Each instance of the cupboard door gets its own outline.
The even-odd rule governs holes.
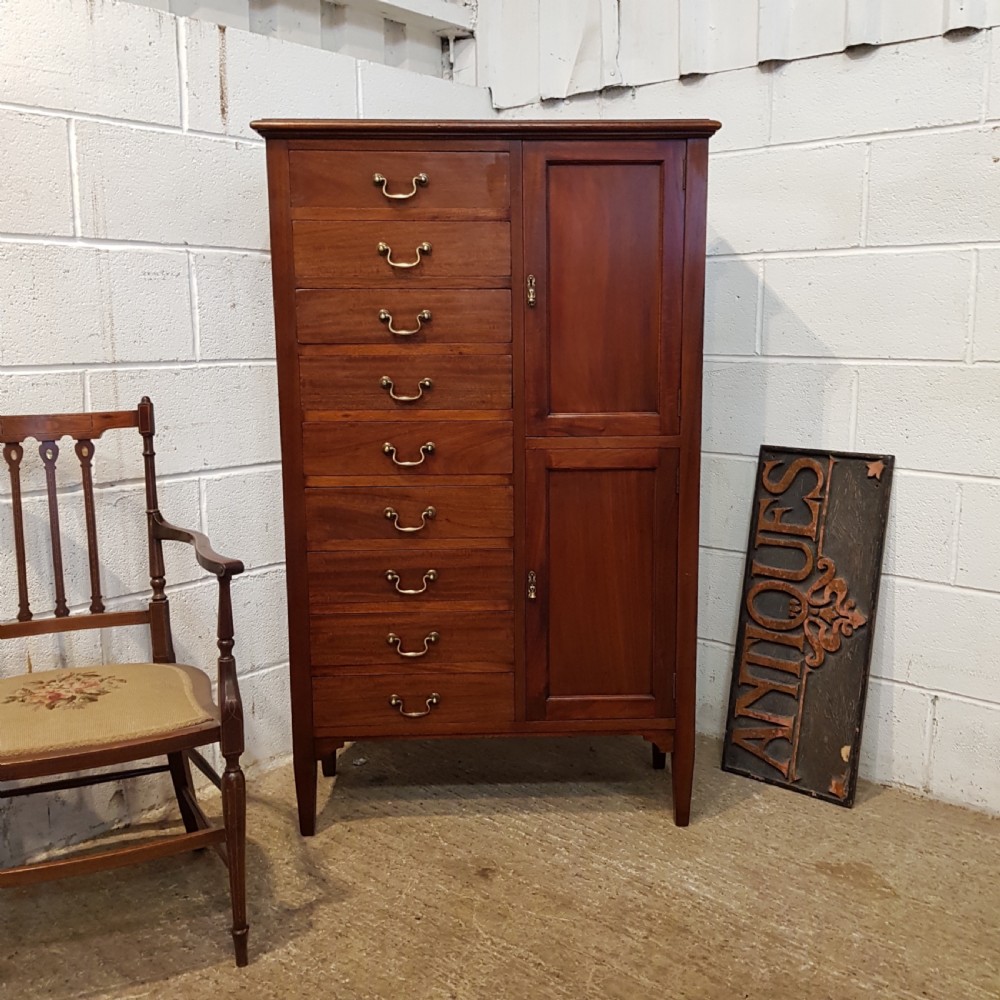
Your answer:
[[[526,606],[526,718],[536,720],[637,719],[670,717],[673,713],[672,679],[675,653],[677,520],[676,480],[678,451],[670,449],[538,449],[529,450],[527,460],[527,571],[536,575],[529,579]]]
[[[598,143],[526,143],[524,149],[524,267],[528,283],[525,315],[527,434],[672,434],[678,431],[683,256],[685,143],[635,141],[605,145]]]

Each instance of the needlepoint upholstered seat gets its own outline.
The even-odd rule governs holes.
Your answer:
[[[0,441],[9,474],[19,609],[15,620],[0,624],[0,640],[123,625],[144,625],[150,630],[151,662],[91,663],[33,671],[10,677],[13,657],[0,658],[0,798],[10,798],[161,772],[170,773],[186,833],[127,842],[105,850],[0,869],[0,888],[112,868],[212,846],[228,866],[237,965],[247,964],[247,926],[245,900],[245,783],[239,760],[244,747],[242,706],[236,671],[230,589],[231,578],[245,569],[240,561],[218,555],[200,532],[175,527],[158,510],[152,403],[144,397],[135,411],[35,416],[0,416]],[[93,470],[95,444],[107,431],[137,428],[142,441],[151,598],[141,610],[107,610],[102,596]],[[165,540],[190,544],[201,567],[217,577],[219,584],[218,621],[217,706],[209,675],[199,668],[175,662],[162,548]],[[36,616],[29,603],[28,576],[37,576],[41,566],[27,557],[22,478],[26,439],[36,440],[44,473],[55,611]],[[59,510],[71,504],[83,504],[90,589],[89,608],[73,613],[65,585]],[[192,762],[222,790],[223,827],[212,826],[198,803],[191,775]],[[74,438],[83,493],[58,494],[56,471],[61,438]],[[164,764],[42,781],[29,781],[164,755]],[[226,765],[221,778],[196,748],[217,742]]]

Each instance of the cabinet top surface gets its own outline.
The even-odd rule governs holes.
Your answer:
[[[656,138],[708,138],[721,127],[719,121],[703,119],[592,121],[527,121],[379,120],[265,119],[251,122],[251,127],[267,139],[298,139],[363,138],[481,137],[519,139],[526,137],[561,138],[624,138],[633,137]]]

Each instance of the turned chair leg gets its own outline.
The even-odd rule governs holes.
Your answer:
[[[226,756],[226,768],[222,778],[222,804],[226,834],[227,852],[233,921],[232,930],[237,966],[246,966],[248,962],[248,927],[246,915],[245,856],[246,800],[245,778],[237,755]]]

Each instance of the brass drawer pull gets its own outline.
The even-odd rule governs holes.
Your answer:
[[[401,461],[396,458],[397,449],[392,443],[386,442],[383,446],[383,453],[390,457],[393,463],[401,467],[414,467],[423,464],[427,456],[433,454],[435,450],[435,445],[431,440],[420,446],[421,459],[414,461]]]
[[[392,250],[390,246],[384,242],[378,242],[377,249],[379,255],[385,256],[389,265],[394,268],[407,269],[417,267],[421,262],[422,259],[421,254],[430,254],[432,251],[432,245],[428,242],[423,242],[416,247],[416,260],[409,262],[394,261],[391,256]]]
[[[440,703],[440,695],[436,693],[432,693],[425,701],[426,707],[425,711],[408,712],[404,710],[404,700],[397,694],[392,694],[389,699],[389,705],[394,708],[397,708],[401,715],[408,718],[418,718],[426,716]]]
[[[416,320],[417,324],[416,328],[411,330],[397,329],[393,328],[393,316],[387,309],[381,309],[378,316],[379,320],[387,325],[389,332],[397,336],[401,336],[405,337],[412,336],[420,332],[422,323],[432,321],[432,313],[428,310],[421,310],[417,315]]]
[[[386,578],[394,587],[396,592],[403,595],[418,595],[427,591],[429,583],[434,582],[437,578],[437,573],[435,569],[430,569],[422,576],[423,586],[418,589],[405,589],[400,587],[400,575],[391,569],[385,573]]]
[[[395,650],[399,656],[407,658],[417,658],[425,656],[428,653],[430,646],[437,642],[440,637],[438,632],[432,631],[423,639],[423,649],[413,652],[409,652],[401,650],[401,638],[394,633],[387,634],[387,643],[391,646],[395,647]]]
[[[399,516],[393,507],[386,507],[384,511],[384,517],[393,521],[393,525],[396,530],[403,533],[411,533],[423,530],[426,526],[428,520],[433,519],[436,515],[436,509],[432,506],[428,506],[421,514],[421,524],[414,527],[403,527],[399,525],[398,518]]]
[[[387,186],[388,182],[386,177],[378,172],[373,175],[373,181],[376,186],[380,186],[383,196],[391,200],[404,200],[409,199],[415,196],[419,187],[426,186],[429,180],[428,175],[422,172],[412,178],[412,190],[407,193],[392,194],[387,191]]]
[[[380,380],[380,386],[387,391],[393,400],[404,403],[418,401],[423,395],[425,390],[430,390],[433,386],[433,381],[429,378],[422,378],[418,383],[418,393],[415,395],[399,395],[394,392],[394,381],[387,376],[383,376]]]

